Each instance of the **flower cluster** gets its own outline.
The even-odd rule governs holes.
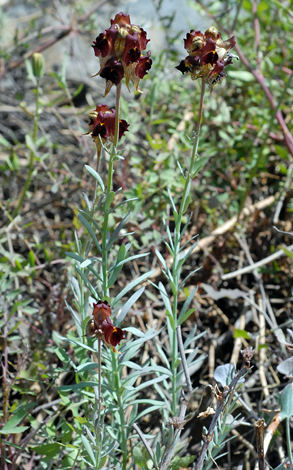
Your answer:
[[[138,87],[140,80],[146,75],[152,64],[149,51],[145,57],[141,53],[145,50],[149,40],[146,37],[146,33],[143,29],[136,25],[130,24],[130,16],[121,12],[115,16],[114,20],[111,19],[111,26],[98,36],[93,43],[94,54],[100,59],[100,71],[94,76],[99,75],[106,80],[105,96],[108,94],[113,85],[118,85],[125,75],[126,85],[128,89],[130,79],[134,84],[137,91],[140,91]]]
[[[120,342],[124,337],[125,331],[119,328],[114,326],[110,318],[111,314],[111,308],[107,301],[103,301],[99,300],[96,304],[93,304],[93,313],[92,311],[93,318],[88,322],[87,329],[87,335],[94,335],[98,338],[102,340],[106,346],[110,347],[114,352],[119,353],[115,348]]]
[[[215,27],[211,27],[206,30],[204,34],[199,31],[191,30],[184,40],[184,47],[188,52],[189,55],[183,60],[180,63],[176,68],[183,73],[190,73],[193,81],[199,78],[204,79],[212,91],[216,83],[220,83],[226,74],[223,70],[225,66],[232,63],[233,57],[237,57],[230,53],[230,49],[234,47],[236,43],[235,37],[233,36],[225,41],[223,41],[221,34]]]
[[[91,134],[92,137],[96,145],[97,149],[98,157],[101,151],[102,145],[108,139],[112,142],[114,142],[115,128],[115,117],[116,113],[114,108],[110,110],[107,105],[102,104],[96,106],[96,109],[89,114],[89,132],[86,133],[86,135]],[[129,125],[125,120],[119,120],[119,134],[118,138],[120,139],[128,129]]]

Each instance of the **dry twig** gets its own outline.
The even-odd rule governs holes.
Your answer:
[[[259,470],[265,470],[265,466],[264,445],[264,423],[265,425],[264,419],[260,419],[260,420],[254,423],[255,428],[256,432],[257,449],[258,455],[258,466]]]
[[[273,254],[255,263],[254,264],[233,272],[231,273],[226,274],[222,276],[222,280],[225,280],[233,278],[238,276],[238,275],[250,272],[279,258],[282,256],[286,255],[285,251],[282,249],[280,249]],[[286,251],[293,252],[293,244],[286,247]]]
[[[216,411],[211,422],[209,429],[207,433],[203,438],[203,445],[196,465],[195,470],[201,470],[208,448],[209,444],[213,437],[214,429],[221,414],[227,402],[227,400],[234,391],[238,381],[247,371],[250,367],[250,361],[253,356],[253,352],[252,348],[246,348],[243,352],[243,357],[244,363],[242,367],[235,377],[232,380],[228,386],[224,387],[223,392],[216,393],[217,403]]]

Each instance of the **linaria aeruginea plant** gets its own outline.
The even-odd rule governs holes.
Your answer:
[[[76,253],[66,253],[76,261],[76,277],[72,278],[71,285],[74,296],[73,306],[67,305],[75,321],[77,337],[71,334],[67,337],[74,349],[76,362],[69,361],[76,373],[76,385],[60,388],[61,392],[70,390],[79,394],[81,398],[90,400],[91,406],[86,406],[82,420],[78,420],[75,430],[78,436],[72,456],[77,461],[97,469],[104,467],[126,469],[131,460],[129,440],[132,433],[131,425],[147,412],[161,407],[164,403],[159,400],[144,400],[144,404],[152,405],[138,416],[139,390],[155,382],[161,381],[169,375],[169,371],[160,366],[152,368],[146,360],[141,367],[130,360],[136,355],[141,345],[158,334],[153,327],[143,334],[135,328],[127,328],[123,329],[119,327],[128,311],[143,292],[143,287],[136,291],[123,306],[120,301],[135,287],[152,273],[146,272],[128,284],[114,297],[111,294],[123,265],[127,262],[135,260],[148,254],[140,254],[129,257],[130,243],[126,245],[119,243],[120,233],[130,217],[127,213],[114,229],[110,229],[110,219],[121,204],[128,204],[127,200],[115,204],[115,197],[117,193],[113,191],[113,174],[115,164],[122,164],[123,158],[117,148],[119,140],[129,128],[129,124],[124,120],[119,118],[120,98],[122,82],[124,75],[129,88],[129,81],[133,81],[136,87],[151,66],[150,52],[144,58],[141,54],[147,43],[146,33],[138,26],[131,24],[129,16],[120,12],[111,22],[111,27],[99,35],[94,43],[94,51],[101,64],[99,75],[106,80],[106,95],[112,87],[116,85],[116,109],[111,109],[105,104],[98,105],[89,115],[89,132],[97,148],[97,162],[96,169],[86,166],[87,170],[96,179],[96,187],[92,201],[84,194],[86,208],[79,211],[79,219],[85,233],[82,237],[76,233]],[[102,149],[106,156],[108,171],[106,185],[103,177],[98,172]],[[135,388],[133,386],[139,376],[156,372],[161,375]],[[87,357],[88,350],[92,353],[93,360],[89,361]],[[139,337],[134,341],[128,338],[130,334]],[[64,359],[64,352],[60,349],[57,354]],[[98,224],[97,217],[98,212],[103,223]],[[126,375],[121,373],[127,367],[130,372]],[[124,342],[117,351],[121,341]],[[92,318],[88,317],[91,310]]]
[[[189,54],[176,68],[183,73],[190,73],[192,80],[201,79],[201,92],[196,132],[193,136],[193,144],[189,170],[184,174],[179,161],[178,163],[182,176],[185,181],[182,197],[179,208],[177,208],[170,192],[169,196],[174,218],[174,234],[170,232],[167,222],[164,221],[167,234],[166,245],[171,256],[171,262],[169,266],[157,249],[156,254],[160,263],[162,272],[167,280],[173,295],[170,299],[163,282],[155,286],[161,294],[166,308],[168,333],[171,351],[170,372],[171,372],[170,385],[165,380],[167,392],[171,395],[171,403],[166,405],[169,415],[163,429],[162,442],[153,456],[154,465],[161,470],[166,470],[176,464],[186,466],[194,460],[194,456],[187,457],[180,462],[180,458],[174,455],[179,448],[179,440],[181,432],[186,422],[186,411],[192,392],[192,387],[189,372],[202,358],[193,359],[197,353],[196,347],[186,359],[185,352],[191,342],[195,343],[199,336],[195,336],[196,325],[183,345],[181,333],[181,325],[195,310],[189,307],[197,290],[197,286],[192,290],[183,305],[182,309],[178,313],[178,298],[180,292],[188,280],[198,269],[194,270],[182,280],[182,268],[196,244],[193,237],[182,245],[183,237],[192,216],[184,223],[184,216],[191,201],[190,191],[192,181],[198,172],[203,163],[198,154],[198,149],[205,89],[207,83],[211,92],[216,84],[220,83],[225,76],[224,67],[232,63],[233,55],[229,52],[236,42],[234,36],[224,42],[221,35],[215,27],[209,27],[204,34],[199,31],[191,30],[187,35],[184,46]],[[183,383],[187,388],[187,392],[183,394]],[[205,457],[205,451],[202,451],[201,456]]]
[[[166,309],[166,319],[170,348],[164,348],[155,340],[158,351],[166,366],[158,366],[147,361],[140,366],[130,360],[137,352],[141,344],[156,337],[160,333],[151,328],[145,335],[133,327],[122,330],[119,326],[134,303],[144,291],[142,287],[121,307],[120,301],[133,288],[150,276],[153,272],[144,273],[129,284],[112,299],[110,293],[124,264],[147,254],[126,257],[131,245],[122,245],[116,250],[120,233],[129,218],[128,213],[111,232],[109,224],[110,216],[121,203],[113,205],[116,192],[112,191],[114,164],[124,160],[117,149],[119,139],[129,130],[129,125],[119,114],[122,81],[124,76],[128,90],[131,80],[139,92],[138,84],[151,67],[150,53],[142,54],[147,45],[146,32],[138,26],[131,24],[129,16],[120,12],[111,22],[111,27],[96,37],[93,46],[94,52],[100,61],[100,70],[96,75],[106,79],[105,96],[116,85],[116,109],[111,109],[105,104],[98,105],[89,115],[89,132],[97,148],[97,162],[96,169],[87,166],[87,170],[97,180],[92,202],[84,195],[87,208],[80,210],[79,219],[87,235],[81,240],[76,233],[76,253],[67,253],[76,263],[76,277],[72,278],[71,284],[75,299],[73,306],[67,305],[75,320],[77,337],[70,333],[68,340],[74,348],[77,364],[69,361],[76,373],[76,386],[59,387],[61,392],[71,390],[90,400],[92,405],[86,408],[84,417],[76,427],[77,439],[72,457],[76,460],[97,468],[133,468],[134,461],[142,468],[147,468],[147,459],[151,458],[155,468],[166,470],[177,464],[187,465],[194,459],[194,455],[181,459],[174,455],[178,449],[180,433],[186,422],[186,412],[192,389],[189,373],[203,358],[198,356],[195,347],[186,359],[185,350],[199,338],[194,327],[183,344],[180,325],[194,312],[189,308],[197,288],[193,289],[178,313],[178,295],[195,270],[182,280],[181,275],[183,266],[194,246],[194,237],[182,246],[183,237],[191,218],[185,219],[185,214],[191,201],[190,190],[192,181],[202,164],[198,151],[205,87],[206,82],[212,91],[213,87],[223,79],[225,66],[232,62],[232,55],[229,51],[235,44],[234,37],[224,42],[215,28],[209,28],[205,33],[190,31],[184,44],[190,55],[177,67],[182,73],[189,72],[193,80],[200,78],[202,82],[199,112],[190,165],[186,175],[178,163],[184,182],[184,188],[180,204],[177,208],[170,192],[169,196],[175,222],[174,233],[169,230],[168,222],[164,221],[167,234],[166,244],[173,261],[171,271],[162,255],[156,251],[162,270],[171,288],[171,298],[162,282],[156,287],[162,296]],[[162,447],[157,445],[156,452],[152,451],[136,423],[143,416],[161,408],[165,421],[162,432]],[[139,399],[139,390],[153,384],[161,400]],[[106,186],[99,172],[99,165],[102,149],[107,157],[108,171]],[[147,455],[141,446],[132,450],[130,441],[133,426],[146,448]],[[139,377],[153,372],[157,377],[134,388],[134,384]],[[137,335],[138,339],[132,342],[127,339],[120,349],[120,358],[116,349],[129,333]],[[99,224],[96,219],[97,211],[101,212],[103,223]],[[150,406],[138,414],[139,403]],[[126,376],[121,372],[126,366],[132,371]],[[91,352],[94,360],[88,362],[87,351]],[[64,360],[64,351],[58,348],[57,352]],[[186,383],[187,393],[183,395],[183,387]],[[92,309],[92,317],[87,316]],[[129,407],[132,411],[126,416]]]

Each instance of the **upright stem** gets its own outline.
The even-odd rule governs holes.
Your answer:
[[[289,460],[292,468],[293,462],[292,452],[291,448],[291,444],[290,427],[290,422],[288,416],[286,419],[286,433],[287,447]]]
[[[205,89],[205,82],[202,78],[201,89],[201,94],[200,101],[198,118],[197,122],[196,133],[192,151],[192,155],[189,169],[188,174],[186,178],[183,194],[179,211],[178,224],[180,228],[181,219],[185,206],[184,202],[186,198],[186,194],[188,190],[189,184],[193,176],[193,168],[195,160],[198,154],[198,149],[200,133],[203,108]],[[177,236],[177,229],[176,234]]]
[[[9,413],[9,398],[10,388],[7,380],[8,370],[8,340],[7,342],[8,333],[7,322],[8,318],[6,306],[4,306],[4,328],[3,332],[4,348],[4,361],[2,361],[3,381],[3,425],[8,421]],[[5,444],[1,439],[1,468],[5,469],[6,452],[6,448]]]
[[[98,408],[98,418],[100,422],[101,408],[101,393],[102,395],[101,387],[101,340],[102,339],[98,338],[98,391],[99,395]]]
[[[122,82],[120,82],[116,89],[116,100],[115,119],[115,128],[114,143],[114,147],[116,148],[118,144],[119,136],[119,120],[120,108],[120,104],[121,90]]]
[[[186,179],[180,206],[179,211],[177,222],[175,228],[175,250],[177,250],[178,243],[180,242],[180,228],[182,219],[183,211],[186,210],[185,204],[187,193],[189,190],[189,184],[193,176],[193,168],[195,160],[197,155],[198,149],[201,124],[203,108],[205,88],[205,82],[202,78],[201,94],[200,101],[199,112],[196,130],[196,134],[193,146],[191,160],[189,170]],[[176,261],[173,266],[173,274],[176,270]]]
[[[119,135],[119,110],[120,106],[121,86],[121,81],[116,90],[116,103],[115,126],[115,132],[114,137],[113,148],[110,156],[108,173],[108,177],[106,195],[104,209],[105,207],[104,214],[103,232],[102,241],[102,261],[103,283],[103,295],[108,297],[108,287],[107,289],[108,280],[107,276],[108,272],[108,258],[107,241],[109,213],[110,208],[106,209],[107,198],[110,193],[112,189],[113,179],[113,174],[114,158],[117,152],[116,148],[118,143]]]
[[[101,375],[101,353],[102,341],[99,337],[98,340],[98,403],[96,403],[97,407],[98,417],[98,427],[95,421],[96,439],[96,464],[95,466],[96,470],[98,470],[100,467],[101,460],[100,459],[101,450],[101,446],[103,439],[102,437],[101,439],[101,432],[103,428],[103,425],[101,425],[102,398]]]
[[[172,274],[173,276],[173,281],[176,287],[176,292],[173,293],[173,310],[174,328],[173,332],[172,369],[173,374],[172,377],[172,410],[174,414],[176,413],[177,401],[176,392],[177,370],[176,366],[178,354],[178,345],[176,332],[177,324],[178,291],[180,280],[181,268],[178,269],[178,259],[180,247],[181,233],[181,225],[183,213],[186,209],[186,202],[190,188],[190,182],[194,175],[193,169],[195,160],[197,156],[203,108],[205,88],[205,81],[202,79],[200,104],[197,124],[196,129],[196,134],[193,145],[190,166],[185,180],[185,184],[178,215],[176,220],[174,242],[174,258]]]
[[[124,412],[123,400],[121,391],[121,387],[119,373],[117,366],[117,362],[118,363],[116,354],[113,352],[111,352],[112,356],[112,369],[115,375],[115,386],[118,404],[120,420],[121,434],[121,447],[123,458],[122,470],[126,470],[127,462],[127,447],[126,426]]]

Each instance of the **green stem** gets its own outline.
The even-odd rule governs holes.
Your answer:
[[[108,232],[109,210],[110,209],[106,209],[106,204],[107,198],[110,192],[112,187],[113,171],[113,159],[111,154],[109,163],[108,178],[107,188],[104,209],[103,233],[102,240],[102,261],[103,283],[103,295],[108,296],[108,255],[107,244],[108,238],[107,236]]]
[[[118,144],[119,136],[119,120],[120,108],[120,104],[121,90],[122,82],[120,82],[116,89],[116,100],[115,119],[115,128],[114,143],[114,147],[116,148]]]
[[[127,444],[126,429],[126,425],[124,417],[124,409],[122,395],[119,373],[117,366],[117,356],[112,350],[112,370],[114,371],[115,379],[115,386],[118,404],[120,420],[121,432],[121,448],[123,456],[122,470],[126,470],[127,462]]]
[[[102,248],[102,261],[103,283],[103,295],[108,297],[108,258],[107,241],[109,214],[110,207],[106,210],[106,204],[107,198],[110,193],[112,189],[113,179],[113,174],[114,158],[117,152],[116,148],[118,143],[119,135],[119,110],[120,106],[121,86],[121,82],[116,89],[116,103],[115,126],[115,130],[113,146],[112,151],[110,157],[108,173],[108,177],[106,194],[104,208],[104,221],[103,225]]]
[[[201,93],[199,111],[196,132],[192,151],[192,155],[189,170],[186,178],[184,187],[183,194],[179,211],[178,223],[177,224],[175,238],[180,239],[180,229],[181,221],[184,209],[186,210],[185,203],[187,193],[190,181],[194,177],[193,172],[193,168],[195,160],[198,155],[198,149],[200,133],[202,116],[204,99],[205,87],[205,82],[203,78],[202,80]],[[178,229],[179,226],[179,231]]]
[[[189,188],[189,184],[191,180],[194,176],[193,172],[193,168],[195,160],[198,154],[198,149],[200,132],[202,116],[204,99],[205,87],[205,82],[202,78],[201,95],[200,102],[198,119],[197,123],[196,134],[194,141],[192,152],[191,160],[189,170],[186,179],[178,215],[177,222],[175,228],[175,242],[174,247],[177,255],[178,255],[181,233],[180,229],[184,210],[186,210],[186,204],[185,202],[188,195]],[[175,261],[173,267],[173,275],[176,275],[177,271],[177,260],[174,255]]]
[[[178,266],[178,261],[181,237],[181,229],[182,217],[187,208],[186,204],[188,205],[187,199],[190,188],[190,182],[194,176],[193,168],[195,160],[198,155],[198,149],[203,107],[205,88],[205,82],[202,78],[201,94],[198,119],[196,130],[196,134],[193,145],[190,166],[185,180],[185,184],[178,215],[177,216],[175,225],[174,248],[174,258],[172,274],[173,274],[173,280],[176,287],[176,292],[173,293],[173,316],[174,322],[173,339],[172,362],[172,410],[175,415],[178,401],[176,391],[177,373],[178,345],[176,332],[177,324],[177,314],[179,287],[181,270]]]
[[[102,345],[101,340],[102,339],[98,338],[98,401],[97,405],[98,411],[98,429],[101,429],[101,414],[102,400],[101,373],[101,349]],[[96,449],[97,453],[96,462],[96,469],[100,469],[100,460],[101,446],[102,442],[101,435],[102,434],[98,433],[96,435],[96,444],[97,448]]]
[[[98,419],[100,423],[101,409],[102,396],[101,377],[101,340],[102,339],[98,338],[98,391],[99,395],[98,408]]]
[[[33,172],[34,168],[35,152],[31,149],[30,153],[29,168],[29,172],[26,180],[25,183],[22,194],[17,206],[14,211],[13,214],[13,219],[17,216],[19,212],[22,207],[25,197],[30,185]],[[36,142],[38,133],[39,113],[39,81],[37,78],[36,89],[35,87],[36,95],[36,108],[34,116],[34,121],[33,134],[32,138],[34,145]]]
[[[172,363],[172,410],[174,417],[176,414],[177,405],[178,403],[176,390],[177,374],[177,367],[176,365],[178,353],[178,346],[177,342],[176,329],[174,329],[172,334],[173,338]],[[176,297],[176,303],[174,298],[174,307],[175,315],[176,317],[177,309],[177,294]],[[175,308],[175,303],[176,305],[176,311]]]
[[[286,433],[287,447],[289,460],[292,468],[293,462],[292,452],[291,448],[291,444],[290,427],[290,423],[289,418],[286,418]]]

